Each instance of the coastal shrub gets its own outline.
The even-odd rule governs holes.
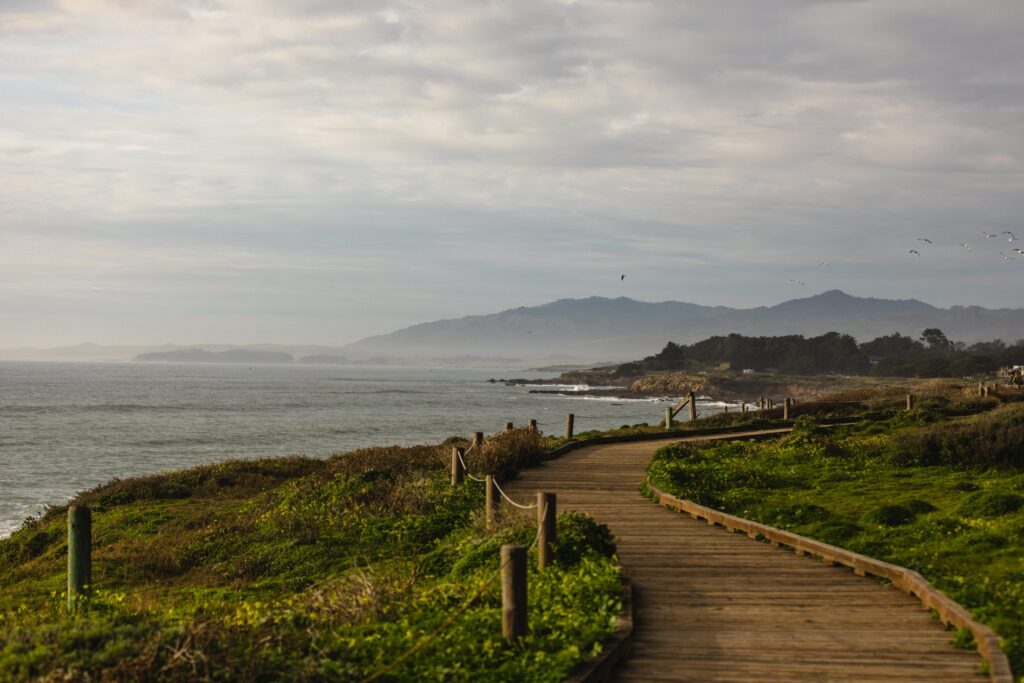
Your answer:
[[[612,533],[607,526],[582,513],[576,511],[558,515],[558,540],[557,559],[558,563],[567,566],[577,565],[584,557],[592,556],[609,557],[614,555],[616,549]]]
[[[978,491],[967,496],[963,501],[960,507],[961,514],[970,517],[998,517],[1016,512],[1024,506],[1024,497],[1016,494],[998,491]]]
[[[898,526],[910,523],[915,519],[916,515],[914,511],[907,506],[895,504],[886,504],[873,509],[865,514],[862,519],[867,523],[885,526]]]
[[[916,515],[924,514],[938,510],[935,506],[925,501],[915,498],[913,498],[903,502],[904,506]]]
[[[227,489],[237,489],[241,491],[253,491],[262,489],[283,481],[305,476],[322,468],[323,462],[316,459],[297,456],[246,460],[232,460],[211,465],[128,479],[115,479],[109,483],[82,494],[77,499],[78,503],[100,509],[145,500],[179,499],[218,495]],[[58,508],[61,513],[66,508]]]
[[[832,515],[826,508],[813,504],[795,504],[777,508],[770,519],[769,524],[782,527],[824,521]]]
[[[1011,405],[993,411],[968,421],[944,422],[927,427],[894,434],[887,447],[886,452],[893,462],[903,465],[928,465],[1020,467],[1024,465],[1024,407]]]
[[[841,520],[831,519],[815,526],[813,532],[814,537],[833,545],[842,545],[860,533],[863,529],[856,524]]]

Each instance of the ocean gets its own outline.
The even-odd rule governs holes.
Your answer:
[[[15,531],[24,519],[109,480],[234,459],[298,454],[319,457],[372,445],[436,443],[452,435],[468,435],[475,431],[496,432],[509,420],[518,425],[537,418],[541,431],[561,435],[566,413],[576,414],[576,432],[660,420],[667,402],[656,399],[637,400],[530,394],[531,387],[488,383],[489,378],[542,378],[554,373],[532,373],[511,369],[466,369],[352,366],[0,362],[0,539]],[[706,403],[701,412],[715,412],[722,404]]]

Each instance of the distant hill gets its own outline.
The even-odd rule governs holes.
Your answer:
[[[469,355],[531,359],[563,358],[581,361],[637,358],[663,347],[667,341],[691,344],[716,334],[775,335],[795,334],[818,335],[831,331],[850,334],[861,341],[896,332],[917,337],[924,328],[938,327],[951,339],[970,343],[998,338],[1011,342],[1024,337],[1024,309],[987,309],[979,306],[939,308],[914,299],[900,300],[855,297],[836,289],[813,296],[787,301],[774,306],[743,309],[669,301],[650,304],[626,298],[564,299],[540,306],[515,308],[496,313],[419,324],[387,334],[367,338],[341,348],[349,356],[383,355],[408,358],[438,358]]]
[[[141,362],[223,363],[256,364],[288,364],[293,362],[293,357],[288,353],[246,349],[231,349],[219,352],[213,352],[199,348],[138,354],[133,360]]]

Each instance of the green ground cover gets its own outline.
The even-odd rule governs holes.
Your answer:
[[[1015,672],[1024,672],[1024,406],[1009,404],[972,417],[949,419],[945,414],[957,408],[939,400],[886,419],[824,430],[810,418],[800,419],[792,434],[773,441],[679,444],[659,450],[648,469],[651,481],[660,488],[690,500],[916,570],[999,634]]]
[[[503,642],[500,625],[499,549],[502,543],[530,544],[536,527],[529,515],[506,514],[495,530],[485,530],[482,518],[483,485],[471,481],[452,489],[448,472],[449,446],[373,448],[321,460],[290,458],[236,462],[111,483],[77,497],[94,510],[94,594],[87,611],[70,617],[65,612],[66,509],[57,508],[0,542],[0,680],[363,680],[439,630],[422,649],[382,675],[379,680],[561,680],[580,660],[598,652],[621,610],[619,572],[609,531],[581,514],[561,514],[556,566],[538,574],[532,558],[529,579],[530,635],[514,646]],[[493,436],[470,454],[470,471],[513,471],[539,457],[539,438],[523,430]]]

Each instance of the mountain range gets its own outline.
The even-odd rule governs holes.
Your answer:
[[[671,301],[651,303],[624,298],[563,299],[541,306],[510,309],[499,313],[424,323],[356,342],[341,349],[346,355],[357,357],[364,354],[429,357],[471,354],[536,359],[587,361],[642,358],[659,350],[669,341],[689,344],[716,334],[774,335],[799,334],[810,336],[832,331],[847,333],[863,342],[895,331],[917,338],[924,329],[934,327],[943,330],[950,339],[969,343],[999,338],[1009,343],[1024,337],[1024,309],[988,309],[978,306],[939,308],[915,299],[899,300],[854,297],[836,289],[813,296],[786,301],[777,305],[743,309]]]
[[[836,289],[816,295],[787,301],[777,305],[743,309],[669,301],[653,303],[621,298],[561,299],[541,306],[515,308],[495,313],[422,323],[387,334],[370,337],[341,347],[267,344],[243,345],[214,344],[143,346],[104,346],[88,344],[52,349],[17,349],[0,352],[0,360],[131,360],[140,354],[198,348],[215,353],[235,349],[288,353],[300,361],[305,357],[334,358],[342,355],[355,361],[420,360],[447,362],[470,362],[485,359],[568,362],[622,361],[641,358],[660,350],[667,342],[692,343],[716,334],[775,335],[791,334],[816,335],[831,331],[849,333],[860,341],[895,332],[918,337],[924,328],[940,328],[950,339],[970,343],[1000,338],[1010,344],[1024,337],[1024,309],[988,309],[977,305],[940,308],[914,299],[900,300],[855,297]]]

